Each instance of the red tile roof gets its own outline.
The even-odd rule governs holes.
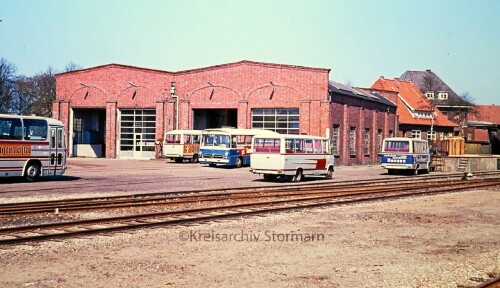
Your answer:
[[[418,110],[419,111],[429,112],[434,111],[435,116],[434,121],[434,125],[441,126],[453,127],[457,125],[444,116],[439,110],[433,107],[431,102],[419,89],[414,83],[407,81],[402,81],[398,79],[387,79],[381,77],[370,87],[375,90],[398,92],[397,107],[398,105],[397,113],[400,123],[404,124],[421,125],[431,125],[431,119],[423,118],[417,118],[412,115],[412,111]]]
[[[490,122],[497,125],[500,125],[500,106],[494,105],[476,105],[471,113],[469,113],[468,118],[469,121],[479,121]]]

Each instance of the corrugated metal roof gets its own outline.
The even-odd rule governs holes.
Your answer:
[[[358,98],[363,99],[369,101],[377,102],[385,105],[394,107],[397,105],[390,101],[381,95],[375,92],[371,92],[361,89],[362,88],[350,87],[333,81],[329,81],[329,91],[333,93],[340,94],[346,96]]]

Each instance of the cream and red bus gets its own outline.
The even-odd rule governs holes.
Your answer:
[[[197,163],[199,158],[201,136],[202,130],[173,130],[166,133],[163,142],[163,157],[169,158],[177,163],[182,163],[186,159],[192,162]]]
[[[16,115],[0,114],[0,177],[23,177],[30,182],[35,180],[41,176],[52,176],[63,175],[67,167],[66,160],[66,149],[64,139],[64,126],[62,122],[51,118],[32,116],[22,116]]]
[[[330,179],[333,177],[334,167],[334,157],[329,150],[329,139],[321,137],[305,135],[280,134],[275,136],[257,136],[253,137],[252,148],[252,153],[250,156],[250,171],[256,174],[262,174],[265,180],[274,180],[278,177],[284,177],[295,182],[299,182],[303,180],[305,176],[321,176]]]

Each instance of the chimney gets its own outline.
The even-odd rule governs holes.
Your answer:
[[[426,72],[430,72],[428,73],[432,72],[431,69],[427,69]]]
[[[380,79],[384,80],[384,76],[380,76]]]

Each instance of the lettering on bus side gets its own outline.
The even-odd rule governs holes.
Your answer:
[[[0,157],[27,157],[31,155],[31,149],[32,149],[31,145],[21,144],[0,144]]]

